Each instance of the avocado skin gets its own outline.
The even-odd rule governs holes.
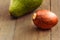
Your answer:
[[[41,5],[42,1],[43,0],[10,0],[10,4],[9,9],[10,15],[12,15],[12,16],[17,18],[26,14],[29,12],[33,11],[34,10]]]

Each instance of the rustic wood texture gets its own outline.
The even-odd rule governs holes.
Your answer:
[[[9,11],[8,11],[10,0],[0,0],[0,40],[60,40],[60,0],[43,0],[43,1],[42,5],[38,8],[35,10],[41,9],[45,9],[50,10],[56,14],[58,16],[59,20],[58,24],[50,30],[44,31],[37,29],[35,25],[33,24],[32,19],[32,15],[34,12],[31,13],[17,19],[18,20],[14,19],[11,19]]]
[[[9,0],[0,0],[0,40],[12,40],[13,38],[15,25],[15,20],[13,20],[10,18],[8,9],[9,5]]]
[[[51,40],[60,40],[60,0],[51,0],[51,11],[52,11],[58,16],[59,20],[57,25],[53,28],[52,27],[51,34]]]

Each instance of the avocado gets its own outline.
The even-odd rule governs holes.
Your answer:
[[[9,11],[11,15],[15,17],[19,17],[24,15],[28,13],[29,12],[33,11],[34,10],[41,5],[42,1],[43,0],[10,0]]]

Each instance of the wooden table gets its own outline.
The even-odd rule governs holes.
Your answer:
[[[58,24],[50,30],[44,31],[43,31],[36,29],[34,24],[33,23],[31,17],[32,19],[32,15],[33,13],[26,15],[18,19],[13,20],[15,19],[11,19],[11,17],[8,10],[9,6],[10,0],[0,0],[0,40],[60,40],[60,0],[43,0],[43,2],[41,6],[42,7],[40,7],[36,10],[41,9],[45,9],[50,10],[56,14],[58,16],[59,20]]]

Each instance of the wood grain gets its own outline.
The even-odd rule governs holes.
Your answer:
[[[0,0],[0,40],[13,40],[14,31],[15,25],[15,20],[13,20],[10,18],[10,14],[8,10],[9,5],[9,1],[11,0]]]
[[[37,40],[38,34],[38,32],[35,28],[32,22],[31,17],[33,15],[30,14],[28,15],[27,15],[23,17],[22,17],[19,19],[17,21],[15,33],[14,40]]]
[[[50,31],[39,31],[35,26],[32,21],[32,15],[33,13],[26,15],[25,16],[18,19],[17,20],[15,33],[14,40],[50,40]],[[50,0],[43,0],[43,5],[42,3],[41,7],[40,7],[36,10],[41,9],[45,9],[50,10]]]
[[[22,17],[16,20],[11,19],[8,9],[10,1],[11,0],[0,0],[0,40],[60,40],[60,0],[43,0],[43,2],[41,6],[37,9],[35,10],[44,9],[51,10],[53,12],[57,15],[59,20],[57,25],[50,30],[46,31],[41,30],[37,29],[35,25],[33,24],[32,19],[32,14],[35,12],[33,12]]]
[[[55,13],[58,17],[59,20],[57,25],[56,26],[52,28],[51,33],[51,40],[60,40],[60,0],[51,0],[51,11]]]

